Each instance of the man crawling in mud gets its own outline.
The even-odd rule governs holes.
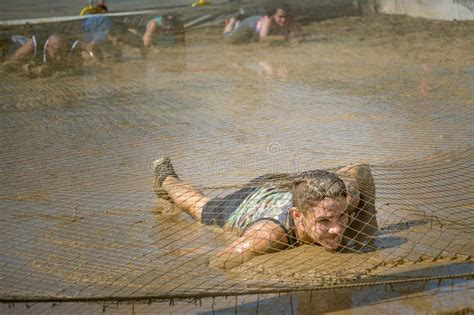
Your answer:
[[[47,36],[41,33],[28,36],[18,35],[14,35],[3,41],[1,59],[2,63],[2,69],[8,72],[16,72],[23,73],[31,77],[51,75],[55,71],[61,71],[78,72],[82,67],[81,46],[78,39],[68,37],[63,34],[55,33]]]
[[[239,235],[237,239],[218,254],[210,262],[211,266],[228,269],[233,268],[258,255],[274,252],[304,244],[316,244],[329,251],[358,250],[370,248],[378,227],[375,208],[375,187],[369,167],[365,165],[357,165],[347,166],[333,172],[317,170],[293,174],[277,174],[265,175],[255,178],[241,189],[226,196],[210,199],[203,195],[199,190],[179,179],[168,157],[163,157],[153,162],[155,177],[155,191],[159,197],[169,199],[197,220],[208,225],[216,225]]]

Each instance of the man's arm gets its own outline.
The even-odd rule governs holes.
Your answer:
[[[262,220],[255,223],[245,231],[245,233],[213,258],[210,260],[210,266],[218,268],[227,269],[234,268],[256,256],[277,251],[284,249],[288,246],[288,238],[283,228],[276,223],[269,220]]]
[[[273,22],[270,18],[265,18],[262,23],[262,25],[259,34],[259,38],[261,43],[277,43],[285,41],[287,39],[286,36],[280,35],[272,35],[270,34],[271,26]]]
[[[261,42],[265,41],[269,35],[270,34],[271,20],[268,18],[264,18],[262,22],[262,25],[259,34],[259,38]]]
[[[160,28],[155,20],[150,20],[147,24],[145,34],[144,32],[143,39],[143,45],[147,48],[149,48],[151,45],[156,32],[157,32],[161,29]]]
[[[360,200],[360,190],[359,185],[357,180],[358,174],[360,171],[360,166],[356,165],[349,165],[347,166],[335,171],[344,182],[347,190],[347,201],[349,209],[346,211],[350,214],[357,210]]]
[[[290,32],[293,38],[297,39],[298,43],[300,43],[304,41],[305,39],[303,31],[300,24],[297,22],[295,18],[291,18],[290,23],[290,28],[289,26]]]
[[[356,247],[362,247],[366,244],[370,244],[375,239],[374,236],[378,230],[378,225],[376,217],[375,200],[375,186],[372,174],[368,165],[363,164],[361,165],[349,165],[335,172],[344,180],[348,189],[348,201],[353,207],[354,216],[344,234],[347,239],[354,240]]]
[[[30,38],[25,44],[16,50],[12,58],[14,62],[15,61],[20,61],[24,59],[33,55],[34,51],[34,44],[32,39]]]
[[[268,18],[263,21],[261,29],[259,34],[260,42],[269,44],[276,43],[280,43],[284,42],[288,40],[288,34],[270,34],[271,27],[273,22],[271,19]],[[294,18],[291,17],[288,23],[289,23],[283,30],[290,33],[291,37],[297,39],[298,43],[301,43],[304,39],[304,35],[301,27]]]

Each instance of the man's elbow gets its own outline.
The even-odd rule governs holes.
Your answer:
[[[235,268],[241,265],[244,261],[241,259],[232,258],[230,257],[217,256],[212,258],[211,258],[209,262],[209,266],[213,268],[227,270]]]

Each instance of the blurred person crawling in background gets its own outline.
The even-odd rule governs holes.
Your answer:
[[[180,18],[175,14],[166,14],[168,15],[158,16],[152,19],[147,23],[145,32],[143,36],[143,45],[147,48],[156,47],[160,48],[173,47],[177,45],[185,45],[185,29],[183,24]]]
[[[56,33],[49,35],[42,35],[39,33],[29,36],[19,35],[13,35],[5,41],[3,40],[2,56],[8,61],[2,67],[8,71],[24,70],[29,76],[46,75],[53,73],[55,71],[75,71],[80,70],[82,66],[81,47],[79,40],[62,34]]]
[[[121,61],[123,54],[123,46],[126,45],[132,47],[139,48],[143,57],[145,53],[138,35],[133,29],[129,29],[127,25],[121,21],[115,20],[105,14],[110,12],[104,0],[94,6],[91,0],[88,6],[82,9],[80,15],[85,17],[82,26],[82,37],[85,51],[84,58],[91,59],[95,62],[104,60]]]
[[[88,5],[81,10],[80,15],[81,16],[93,14],[101,14],[108,13],[108,7],[105,1],[101,0],[98,4],[94,6],[94,4],[92,0],[89,0],[89,1]]]
[[[137,48],[144,54],[143,48],[139,36],[129,29],[125,23],[115,20],[114,22],[110,17],[100,14],[95,14],[86,17],[83,22],[82,31],[85,54],[85,59],[91,59],[94,61],[101,61],[105,60],[116,61],[121,61],[123,54],[123,47],[126,46]]]
[[[233,268],[259,255],[278,251],[304,244],[313,244],[318,245],[329,251],[338,252],[344,250],[371,250],[378,227],[375,206],[375,186],[369,165],[350,165],[332,172],[321,170],[308,171],[294,174],[268,174],[255,178],[239,190],[222,197],[209,198],[197,189],[179,178],[167,156],[153,161],[155,180],[155,191],[160,198],[168,199],[201,223],[220,227],[237,235],[237,239],[218,253],[210,262],[211,266],[228,269]]]
[[[225,26],[223,33],[226,42],[233,44],[250,42],[254,41],[256,42],[279,43],[288,41],[292,37],[301,42],[304,38],[301,28],[293,16],[289,15],[289,8],[286,4],[273,7],[266,15],[254,15],[247,17],[241,12],[237,15],[230,18]]]

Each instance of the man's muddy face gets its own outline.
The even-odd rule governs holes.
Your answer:
[[[68,55],[68,48],[65,39],[57,35],[53,35],[48,38],[48,43],[45,48],[45,52],[47,57],[47,62],[56,66],[62,66],[66,63]]]
[[[282,27],[283,26],[287,24],[287,19],[288,19],[286,10],[278,9],[274,15],[273,14],[273,18],[276,24]]]
[[[308,211],[303,220],[303,225],[305,226],[306,234],[313,242],[322,245],[325,249],[332,250],[337,250],[341,244],[343,238],[343,234],[348,224],[349,220],[348,216],[345,212],[347,205],[345,198],[339,198],[335,199],[329,198],[325,198],[318,204],[312,208],[312,211]]]
[[[170,15],[166,16],[163,23],[163,27],[165,31],[170,31],[176,28],[176,19],[174,16]]]

